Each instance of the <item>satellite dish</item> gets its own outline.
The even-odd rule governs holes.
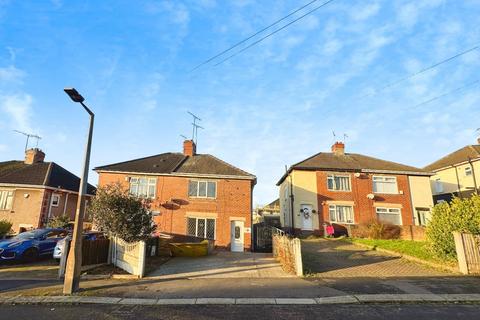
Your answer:
[[[361,173],[357,172],[353,175],[357,178],[359,178],[361,175]]]
[[[367,194],[367,198],[371,200],[373,200],[375,197],[375,195],[371,193],[369,194]]]

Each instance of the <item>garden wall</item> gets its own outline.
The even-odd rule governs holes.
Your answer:
[[[301,244],[300,239],[296,238],[292,238],[286,235],[282,232],[275,232],[272,237],[272,250],[274,258],[279,261],[284,271],[295,274],[298,276],[303,276],[303,266],[301,252]]]

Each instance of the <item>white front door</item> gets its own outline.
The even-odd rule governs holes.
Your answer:
[[[301,208],[302,229],[303,230],[313,230],[313,224],[312,209],[313,209],[312,205],[303,204],[302,203]]]
[[[238,221],[234,220],[236,221],[231,221],[231,251],[234,252],[243,252],[244,250],[244,222],[242,221]]]

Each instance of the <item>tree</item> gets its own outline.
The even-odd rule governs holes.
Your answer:
[[[6,235],[11,231],[12,224],[10,221],[3,219],[1,220],[0,221],[0,238],[2,238]]]
[[[456,258],[455,244],[452,232],[454,231],[477,234],[480,234],[480,196],[475,195],[470,198],[464,199],[454,198],[451,203],[444,202],[436,205],[433,209],[431,219],[427,226],[426,234],[434,253],[438,256],[444,258]]]
[[[56,216],[50,219],[47,223],[47,227],[52,228],[63,228],[67,227],[70,221],[70,219],[68,216],[64,215],[60,216]]]
[[[133,242],[141,240],[146,240],[157,227],[152,222],[152,215],[150,209],[150,201],[147,199],[138,198],[132,195],[119,184],[112,184],[97,189],[96,195],[91,202],[87,210],[93,219],[95,225],[101,230],[129,242]]]

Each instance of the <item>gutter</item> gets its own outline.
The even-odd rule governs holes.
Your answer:
[[[256,183],[256,176],[244,176],[226,175],[204,174],[182,173],[176,173],[174,174],[166,173],[138,172],[122,171],[98,170],[93,170],[99,173],[117,173],[135,175],[158,176],[182,177],[205,178],[217,178],[224,179],[247,180],[252,180]]]
[[[58,191],[73,194],[78,194],[78,192],[60,188],[56,188],[48,186],[40,185],[36,185],[18,184],[0,183],[0,187],[8,187],[20,189],[45,189],[47,190]],[[89,196],[95,196],[92,194],[86,194]]]

